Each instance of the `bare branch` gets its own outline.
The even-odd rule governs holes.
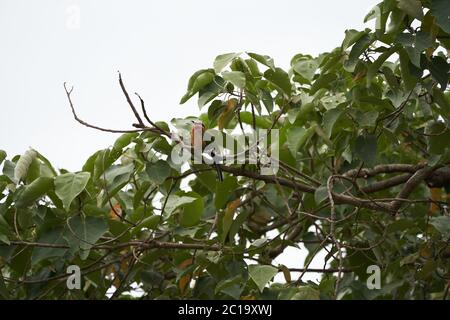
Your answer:
[[[141,127],[145,127],[145,126],[139,114],[133,104],[125,87],[120,72],[118,72],[119,74],[119,83],[123,93],[125,96],[128,103],[138,122],[140,128]]]
[[[105,128],[90,124],[79,118],[75,110],[75,108],[71,98],[71,94],[73,90],[73,86],[69,91],[67,88],[66,83],[64,83],[64,87],[69,103],[71,110],[75,120],[84,126],[101,131],[105,132],[116,133],[125,133],[136,132],[149,131],[158,132],[156,129],[152,128],[143,127],[143,128],[131,130],[120,130]]]

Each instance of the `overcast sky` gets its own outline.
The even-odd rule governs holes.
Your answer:
[[[117,135],[99,132],[83,127],[74,121],[69,110],[63,87],[64,80],[75,87],[73,97],[80,116],[89,122],[107,127],[129,129],[133,119],[117,83],[117,70],[121,71],[128,90],[132,93],[136,91],[146,100],[152,119],[165,120],[199,113],[194,100],[180,107],[179,101],[186,88],[188,79],[195,70],[211,67],[215,56],[222,53],[248,51],[266,54],[273,57],[277,65],[288,68],[291,57],[298,52],[316,54],[333,49],[341,43],[346,28],[363,28],[363,17],[377,1],[371,0],[356,0],[336,1],[332,0],[296,1],[233,0],[223,1],[191,0],[148,1],[74,0],[0,0],[0,149],[6,150],[9,155],[22,153],[30,146],[44,154],[58,167],[79,170],[87,157],[97,150],[111,145]]]
[[[190,75],[199,69],[212,67],[215,56],[222,53],[247,51],[270,55],[278,66],[288,68],[291,57],[297,53],[316,54],[330,50],[340,45],[347,28],[363,29],[363,17],[378,0],[328,0],[302,1],[230,0],[226,1],[186,0],[145,1],[141,0],[114,1],[110,0],[0,0],[0,148],[8,152],[9,156],[22,153],[29,147],[33,147],[49,158],[56,167],[75,171],[80,169],[87,157],[97,150],[110,146],[118,135],[99,132],[84,127],[73,120],[63,88],[64,81],[74,86],[73,98],[80,116],[91,123],[110,128],[130,129],[133,118],[120,90],[117,79],[117,70],[121,71],[126,85],[130,93],[137,91],[146,101],[152,119],[168,121],[173,118],[200,114],[194,99],[184,106],[179,105],[180,97],[184,94]],[[277,261],[292,267],[299,266],[307,251],[289,248]],[[322,267],[324,253],[314,260],[313,267]],[[317,279],[319,274],[310,274],[306,279]]]

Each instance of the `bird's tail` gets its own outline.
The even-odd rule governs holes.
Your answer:
[[[216,170],[217,174],[217,176],[220,182],[223,182],[223,174],[219,164],[215,163],[214,162],[214,166]]]

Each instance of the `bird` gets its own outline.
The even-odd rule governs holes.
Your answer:
[[[203,151],[206,146],[206,142],[204,140],[204,134],[206,130],[205,126],[202,122],[198,121],[192,121],[191,136],[191,145],[193,149],[193,159],[195,159],[203,153]],[[213,164],[217,174],[218,179],[221,183],[223,180],[223,175],[221,170],[220,165],[215,157],[214,151],[211,151],[211,155],[213,159],[214,163]]]

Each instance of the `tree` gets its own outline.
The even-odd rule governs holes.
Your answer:
[[[0,295],[4,298],[51,299],[55,298],[102,299],[114,285],[113,298],[133,298],[130,287],[143,289],[145,298],[250,299],[447,299],[449,291],[450,223],[447,194],[450,190],[450,97],[448,92],[450,35],[450,8],[445,0],[383,0],[367,15],[366,20],[375,19],[376,30],[348,30],[340,47],[316,57],[300,54],[293,56],[289,71],[278,68],[271,57],[254,53],[228,53],[216,57],[213,67],[195,72],[189,80],[187,92],[181,99],[181,105],[196,95],[202,112],[198,118],[176,119],[170,124],[151,121],[142,99],[137,95],[140,106],[136,108],[119,74],[119,84],[136,119],[133,130],[114,130],[92,125],[78,117],[72,98],[73,91],[64,86],[75,119],[82,124],[99,130],[123,133],[110,148],[98,151],[87,160],[79,172],[57,171],[45,157],[35,150],[8,159],[4,150],[0,154],[3,173],[0,177]],[[263,129],[278,133],[278,138],[256,148],[268,152],[271,161],[278,151],[278,171],[274,174],[262,174],[263,158],[258,158],[256,163],[218,163],[224,175],[224,182],[219,182],[211,164],[178,164],[172,151],[186,142],[172,134],[176,129],[189,129],[194,119],[224,137],[237,139],[252,130]],[[304,264],[294,270],[273,261],[289,246],[304,248],[308,253]],[[324,249],[327,253],[324,269],[310,269],[311,259]],[[304,272],[320,271],[323,275],[319,283],[302,281]],[[285,284],[271,281],[278,272],[284,274]],[[82,279],[77,290],[76,270]],[[379,287],[370,281],[379,276]],[[246,148],[255,147],[244,138]],[[301,274],[294,279],[291,274],[295,271]]]

